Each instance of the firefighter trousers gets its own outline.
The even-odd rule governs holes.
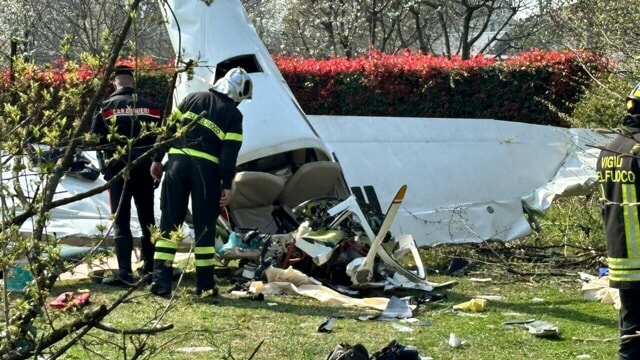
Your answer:
[[[619,293],[621,305],[619,316],[619,331],[621,336],[626,335],[636,335],[640,328],[640,289],[619,289]],[[640,359],[640,337],[633,337],[620,340],[619,349],[619,359],[623,360]]]
[[[153,280],[157,289],[163,292],[171,288],[172,271],[171,266],[175,258],[175,254],[179,246],[179,242],[176,237],[171,238],[170,233],[180,228],[184,222],[186,217],[190,198],[195,241],[194,251],[196,271],[196,293],[200,294],[215,289],[214,268],[216,225],[219,212],[219,203],[221,191],[218,165],[210,160],[179,154],[170,154],[165,169],[161,195],[161,213],[160,229],[163,234],[163,238],[157,241],[154,257],[154,265],[156,269]]]

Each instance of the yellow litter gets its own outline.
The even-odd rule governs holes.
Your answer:
[[[482,299],[474,298],[470,300],[460,304],[456,305],[453,306],[453,309],[474,312],[483,312],[485,309],[487,301],[486,299]]]

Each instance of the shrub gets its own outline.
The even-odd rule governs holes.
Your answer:
[[[620,121],[626,112],[624,103],[626,96],[635,84],[630,83],[627,79],[615,74],[610,74],[600,83],[596,83],[582,95],[573,112],[569,120],[574,127],[595,128],[615,128],[620,126]]]
[[[569,113],[590,81],[589,74],[606,71],[609,67],[608,63],[592,53],[550,52],[533,50],[500,63],[491,58],[480,56],[464,61],[457,57],[450,58],[406,52],[398,55],[391,55],[373,51],[366,55],[350,60],[339,58],[324,60],[303,59],[296,57],[275,57],[275,62],[304,110],[309,114],[342,115],[392,116],[400,117],[487,118],[549,125],[570,126],[562,114]]]
[[[414,53],[410,51],[395,55],[372,51],[365,55],[354,59],[337,58],[318,60],[295,57],[274,57],[275,62],[304,111],[310,114],[372,116],[464,118],[489,118],[502,120],[569,127],[573,109],[591,83],[590,74],[603,74],[610,68],[608,63],[592,53],[554,52],[533,50],[501,62],[481,55],[464,61],[457,57],[450,58]],[[167,102],[169,76],[173,73],[173,64],[157,64],[151,57],[123,59],[137,69],[136,76],[140,94],[164,107]],[[34,81],[55,91],[71,78],[92,81],[104,70],[100,64],[82,64],[71,66],[69,62],[60,61],[45,70],[32,65],[32,76]],[[5,89],[10,77],[6,68],[0,75],[0,92]],[[82,95],[83,102],[90,97],[90,92]],[[578,112],[577,118],[588,115],[584,113]],[[593,107],[598,110],[610,107]]]

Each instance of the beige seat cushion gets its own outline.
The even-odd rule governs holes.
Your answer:
[[[334,196],[336,187],[339,182],[341,174],[341,169],[338,163],[330,161],[317,161],[307,163],[296,170],[286,184],[284,190],[279,198],[279,203],[284,207],[292,208],[303,202],[314,198],[326,196]]]
[[[284,180],[280,177],[269,173],[246,171],[237,173],[234,179],[229,206],[231,219],[237,227],[248,228],[257,228],[264,233],[274,233],[277,229],[277,225],[272,215],[273,205],[284,189]]]

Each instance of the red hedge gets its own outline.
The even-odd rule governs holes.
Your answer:
[[[588,71],[596,72],[608,69],[608,64],[600,57],[591,53],[555,52],[533,50],[504,61],[497,61],[493,58],[480,56],[465,60],[414,53],[409,51],[395,55],[372,51],[366,55],[354,59],[334,58],[323,60],[306,59],[297,57],[274,57],[276,64],[305,112],[312,114],[355,115],[410,117],[475,118],[488,118],[548,125],[568,126],[554,109],[568,113],[590,82]],[[174,70],[173,64],[159,64],[149,57],[124,60],[137,69],[139,89],[142,95],[164,106],[169,79]],[[88,82],[101,74],[103,67],[93,68],[85,64],[70,67],[64,61],[58,61],[44,69],[33,68],[29,76],[38,77],[43,85],[57,87],[63,85],[70,76]],[[0,75],[0,93],[10,81],[7,69]]]
[[[413,117],[474,118],[490,118],[513,121],[562,126],[568,125],[554,109],[567,113],[590,82],[588,71],[604,71],[608,66],[603,59],[591,53],[555,52],[533,50],[499,63],[493,57],[477,56],[469,60],[462,60],[458,57],[450,58],[419,54],[408,51],[398,55],[390,55],[374,51],[364,56],[350,60],[339,58],[320,60],[280,57],[274,58],[285,79],[304,110],[311,114],[356,115]]]

